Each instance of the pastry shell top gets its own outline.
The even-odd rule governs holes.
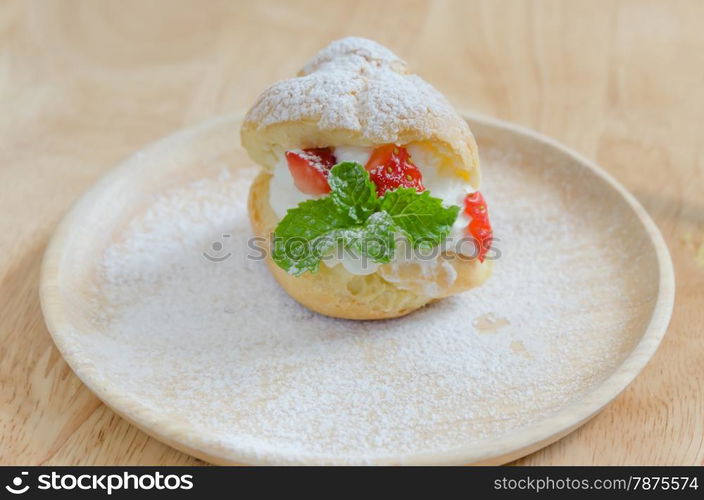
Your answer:
[[[408,73],[406,63],[386,48],[370,40],[354,37],[349,37],[331,43],[304,66],[297,77],[275,83],[264,92],[247,114],[241,132],[242,144],[255,161],[271,172],[275,163],[284,150],[333,146],[374,146],[392,143],[403,145],[416,142],[431,148],[442,165],[475,187],[479,186],[480,174],[476,143],[468,126],[441,94],[418,76]]]

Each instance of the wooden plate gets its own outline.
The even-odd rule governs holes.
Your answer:
[[[483,161],[483,192],[489,203],[499,253],[492,278],[481,288],[437,303],[402,319],[379,322],[355,322],[323,318],[300,307],[281,290],[267,272],[249,232],[245,206],[247,187],[257,170],[238,145],[239,118],[225,117],[175,134],[138,153],[113,170],[80,199],[59,226],[45,256],[41,280],[41,301],[46,323],[60,351],[80,379],[110,407],[149,434],[185,452],[215,463],[310,463],[437,464],[502,463],[530,453],[566,435],[609,403],[635,378],[654,353],[665,332],[674,302],[673,270],[667,248],[653,222],[632,195],[591,162],[546,137],[510,124],[472,115],[468,120],[478,140]]]

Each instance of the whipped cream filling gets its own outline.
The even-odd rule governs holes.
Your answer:
[[[456,205],[462,208],[450,232],[446,249],[470,255],[475,251],[471,241],[462,244],[463,239],[468,235],[467,228],[472,219],[464,213],[464,198],[475,189],[465,181],[457,176],[444,174],[437,157],[429,150],[421,145],[411,144],[406,146],[415,165],[421,170],[423,185],[434,197],[442,199],[445,206]],[[277,155],[269,187],[270,205],[279,219],[283,218],[288,210],[307,200],[322,197],[303,193],[296,188],[290,173],[284,151]],[[433,258],[411,255],[405,249],[404,244],[399,246],[390,267],[391,274],[385,272],[385,278],[403,288],[404,279],[394,276],[393,270],[411,263],[418,266],[422,275],[431,279],[441,271],[447,278],[447,285],[452,286],[457,274],[449,263],[440,261],[437,257]],[[329,267],[341,264],[349,272],[356,275],[366,275],[375,273],[381,265],[345,249],[323,259],[323,263]],[[354,162],[365,165],[371,155],[373,147],[340,146],[333,149],[337,162]],[[437,285],[429,283],[428,296],[438,295]]]
[[[461,245],[461,239],[467,236],[467,228],[472,219],[464,212],[464,202],[466,195],[477,190],[458,176],[444,173],[437,156],[423,146],[415,144],[409,144],[407,149],[415,165],[421,170],[423,186],[430,192],[433,197],[442,199],[445,206],[455,205],[462,208],[448,236],[452,249],[470,255],[474,252],[472,245]]]
[[[347,162],[353,162],[358,163],[364,166],[369,159],[374,148],[354,146],[339,146],[334,149],[335,157],[338,163]]]
[[[300,203],[317,197],[302,192],[295,186],[289,170],[287,161],[284,152],[277,156],[277,161],[274,166],[273,173],[269,186],[269,199],[271,207],[279,220],[283,218],[288,210],[295,207]]]

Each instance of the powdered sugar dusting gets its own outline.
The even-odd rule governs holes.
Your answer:
[[[314,121],[320,130],[350,130],[358,132],[370,144],[396,143],[403,132],[413,130],[417,140],[434,137],[440,131],[453,133],[468,140],[471,136],[468,127],[442,95],[418,76],[406,74],[405,63],[386,48],[370,40],[354,37],[350,37],[334,42],[313,58],[302,70],[301,76],[276,83],[267,89],[246,116],[245,122],[261,129],[270,125],[295,121]]]
[[[208,178],[165,192],[128,226],[121,238],[105,251],[101,267],[100,302],[112,304],[109,312],[97,318],[100,334],[85,335],[81,344],[104,378],[149,409],[182,424],[251,460],[367,462],[383,457],[447,450],[499,436],[527,425],[579,398],[621,361],[635,340],[621,333],[642,320],[635,312],[638,301],[651,301],[653,292],[642,279],[639,241],[623,240],[624,222],[606,209],[599,196],[575,179],[566,184],[559,167],[543,169],[523,162],[520,156],[489,150],[483,159],[486,173],[484,190],[495,227],[495,247],[501,251],[493,276],[483,287],[440,302],[399,320],[360,322],[324,318],[298,305],[281,290],[261,261],[247,259],[250,231],[244,202],[251,173],[233,175],[224,170],[218,178]],[[506,326],[488,336],[477,332],[472,322],[489,313],[506,320]],[[594,285],[595,272],[605,278]],[[619,240],[619,251],[609,250]],[[626,295],[624,289],[640,290]]]
[[[313,57],[302,69],[301,74],[306,75],[332,64],[337,69],[345,68],[349,72],[368,73],[373,70],[386,69],[402,73],[406,72],[406,63],[387,48],[371,40],[358,37],[347,37],[333,42]]]

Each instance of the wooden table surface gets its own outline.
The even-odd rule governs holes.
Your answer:
[[[290,76],[327,41],[352,34],[375,38],[409,61],[411,67],[445,93],[459,109],[471,109],[534,128],[593,158],[635,194],[661,228],[673,257],[677,282],[676,304],[669,331],[656,356],[634,383],[596,418],[561,441],[518,462],[528,464],[704,464],[704,112],[704,1],[401,1],[218,2],[212,1],[44,1],[1,2],[0,7],[0,403],[0,464],[193,464],[196,460],[154,440],[117,416],[83,386],[57,352],[43,322],[37,295],[41,257],[54,228],[74,200],[110,168],[133,151],[177,129],[248,107],[266,84]]]

